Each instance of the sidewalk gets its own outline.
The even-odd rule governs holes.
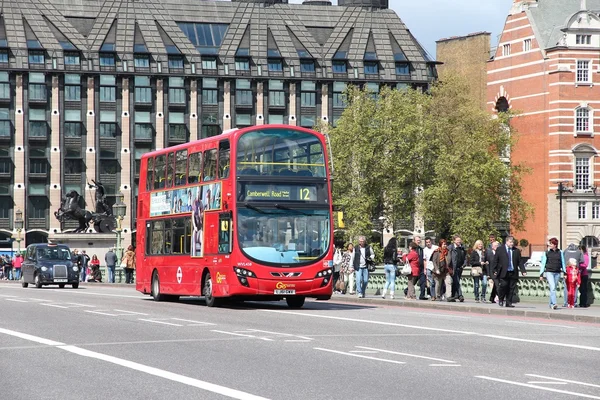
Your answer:
[[[359,298],[355,295],[347,295],[334,294],[329,302],[345,303],[379,305],[430,309],[481,314],[511,316],[516,316],[556,320],[561,320],[600,324],[600,305],[592,305],[587,308],[577,308],[571,309],[563,308],[561,303],[557,310],[550,309],[547,302],[534,302],[528,301],[515,304],[515,308],[511,308],[501,307],[497,304],[489,303],[477,303],[472,299],[465,299],[464,303],[458,302],[433,301],[429,300],[404,300],[404,296],[398,296],[393,300],[389,299],[389,294],[385,300],[373,294],[369,294],[364,298]]]

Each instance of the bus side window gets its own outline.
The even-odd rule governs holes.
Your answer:
[[[153,190],[154,186],[154,175],[153,177],[154,169],[154,158],[152,157],[147,159],[147,163],[146,184],[146,190],[149,191]]]
[[[183,150],[176,153],[175,170],[175,185],[178,186],[187,185],[187,150]]]
[[[165,187],[165,160],[166,156],[164,155],[157,156],[155,161],[154,178],[154,189],[159,189]]]
[[[166,187],[170,187],[174,186],[174,152],[170,152],[167,156],[167,178]]]
[[[203,181],[210,181],[216,179],[217,159],[217,149],[213,149],[205,152],[204,160],[203,175]]]
[[[190,154],[189,158],[188,177],[188,183],[192,184],[200,181],[202,162],[202,152],[199,152]]]
[[[229,177],[230,169],[230,146],[228,140],[224,140],[219,143],[218,166],[219,164],[219,176],[218,174],[219,179],[225,179]]]

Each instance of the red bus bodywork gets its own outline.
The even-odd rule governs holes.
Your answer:
[[[220,135],[146,153],[141,160],[137,215],[136,256],[136,289],[159,300],[181,296],[206,296],[209,307],[218,304],[221,299],[229,297],[244,300],[280,300],[285,298],[290,306],[302,306],[305,297],[329,299],[332,293],[333,251],[333,235],[331,185],[326,141],[322,134],[308,129],[286,125],[263,125],[227,131]],[[270,185],[284,185],[284,189],[277,192],[270,190],[272,195],[289,194],[289,187],[300,192],[299,198],[315,197],[311,184],[311,195],[301,185],[314,179],[322,189],[320,211],[328,220],[319,222],[323,232],[309,231],[308,222],[304,226],[304,235],[310,234],[318,239],[312,254],[321,253],[314,257],[299,257],[300,240],[292,244],[288,234],[286,248],[259,247],[241,248],[253,240],[251,234],[247,240],[240,235],[238,223],[242,213],[251,213],[256,210],[255,218],[249,219],[252,229],[264,215],[271,214],[246,198],[246,202],[238,204],[237,197],[239,186],[247,182],[245,188],[263,188]],[[313,135],[321,146],[325,175],[317,178],[277,176],[255,177],[238,176],[238,139],[249,132],[269,133],[274,130]],[[220,177],[207,183],[201,181],[177,185],[175,178],[169,176],[169,162],[177,162],[177,152],[192,159],[192,154],[220,148],[229,141],[229,171],[224,179]],[[190,240],[188,234],[194,223],[194,205],[199,201],[203,206],[203,221],[201,235],[200,254],[191,255],[198,252],[195,229]],[[149,187],[163,172],[157,168],[160,156],[164,156],[167,181],[172,180],[173,187]],[[264,253],[271,257],[288,254],[298,265],[261,260],[248,255],[251,250],[256,254]],[[302,211],[308,206],[299,202],[292,202],[299,210],[282,215],[292,221],[294,216],[309,215],[311,211]],[[271,201],[270,211],[286,213],[294,208]],[[289,230],[291,223],[274,220],[274,226]],[[186,179],[191,179],[192,161],[187,161]],[[229,248],[221,241],[219,234],[229,235]],[[271,232],[264,229],[253,236],[261,239]],[[186,195],[188,203],[180,206],[182,200],[177,200],[177,194]],[[156,229],[171,225],[172,232],[167,234],[167,228],[157,234]],[[148,176],[149,161],[155,167],[153,176]],[[262,194],[253,189],[247,189],[248,196]],[[174,228],[182,217],[185,228]],[[161,237],[167,251],[161,255]],[[167,212],[168,202],[177,203]],[[250,164],[279,164],[273,163],[247,162]],[[304,165],[322,165],[308,162]]]

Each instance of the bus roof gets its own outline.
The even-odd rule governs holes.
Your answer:
[[[224,139],[236,140],[241,135],[248,132],[264,129],[287,129],[301,131],[309,133],[317,134],[322,137],[324,134],[307,128],[283,124],[266,124],[264,125],[258,125],[242,128],[235,128],[227,130],[218,135],[207,138],[195,140],[185,143],[145,153],[141,158],[148,158],[174,151],[187,149],[191,145],[206,143],[218,142]]]

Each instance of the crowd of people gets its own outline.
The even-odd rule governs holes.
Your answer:
[[[16,254],[13,258],[9,255],[5,254],[5,255],[0,256],[0,278],[4,280],[19,280],[21,276],[21,268],[23,261],[23,256],[20,254]]]
[[[423,246],[421,237],[415,236],[407,252],[399,248],[396,237],[391,238],[383,250],[383,261],[386,281],[380,297],[394,299],[396,295],[396,279],[400,274],[407,277],[407,287],[403,289],[405,299],[456,302],[465,302],[461,283],[464,268],[470,267],[470,275],[473,281],[474,300],[478,303],[496,303],[502,307],[513,307],[518,300],[517,288],[519,273],[526,277],[527,273],[520,250],[512,236],[508,236],[503,244],[496,240],[495,235],[490,235],[487,247],[482,240],[477,240],[469,251],[465,247],[460,236],[456,235],[450,244],[443,238],[435,245],[430,237],[425,237]],[[564,307],[588,307],[588,283],[591,267],[590,257],[585,246],[570,245],[565,251],[558,249],[558,239],[550,238],[547,250],[541,260],[540,280],[547,280],[550,291],[549,307],[557,310],[556,287],[560,281],[564,284]],[[336,293],[356,295],[364,299],[369,278],[370,266],[375,257],[372,247],[367,244],[365,236],[360,236],[358,245],[348,244],[345,250],[336,249],[334,260],[334,287]]]
[[[91,260],[84,250],[79,251],[75,248],[72,253],[72,262],[79,267],[80,273],[80,282],[102,282],[103,277],[100,268],[100,261],[96,254],[92,254]],[[121,266],[124,270],[126,279],[125,284],[134,284],[135,256],[135,252],[133,246],[129,245],[121,260]],[[115,277],[117,262],[119,261],[114,248],[110,248],[105,255],[105,261],[108,277],[108,283],[115,283]]]

